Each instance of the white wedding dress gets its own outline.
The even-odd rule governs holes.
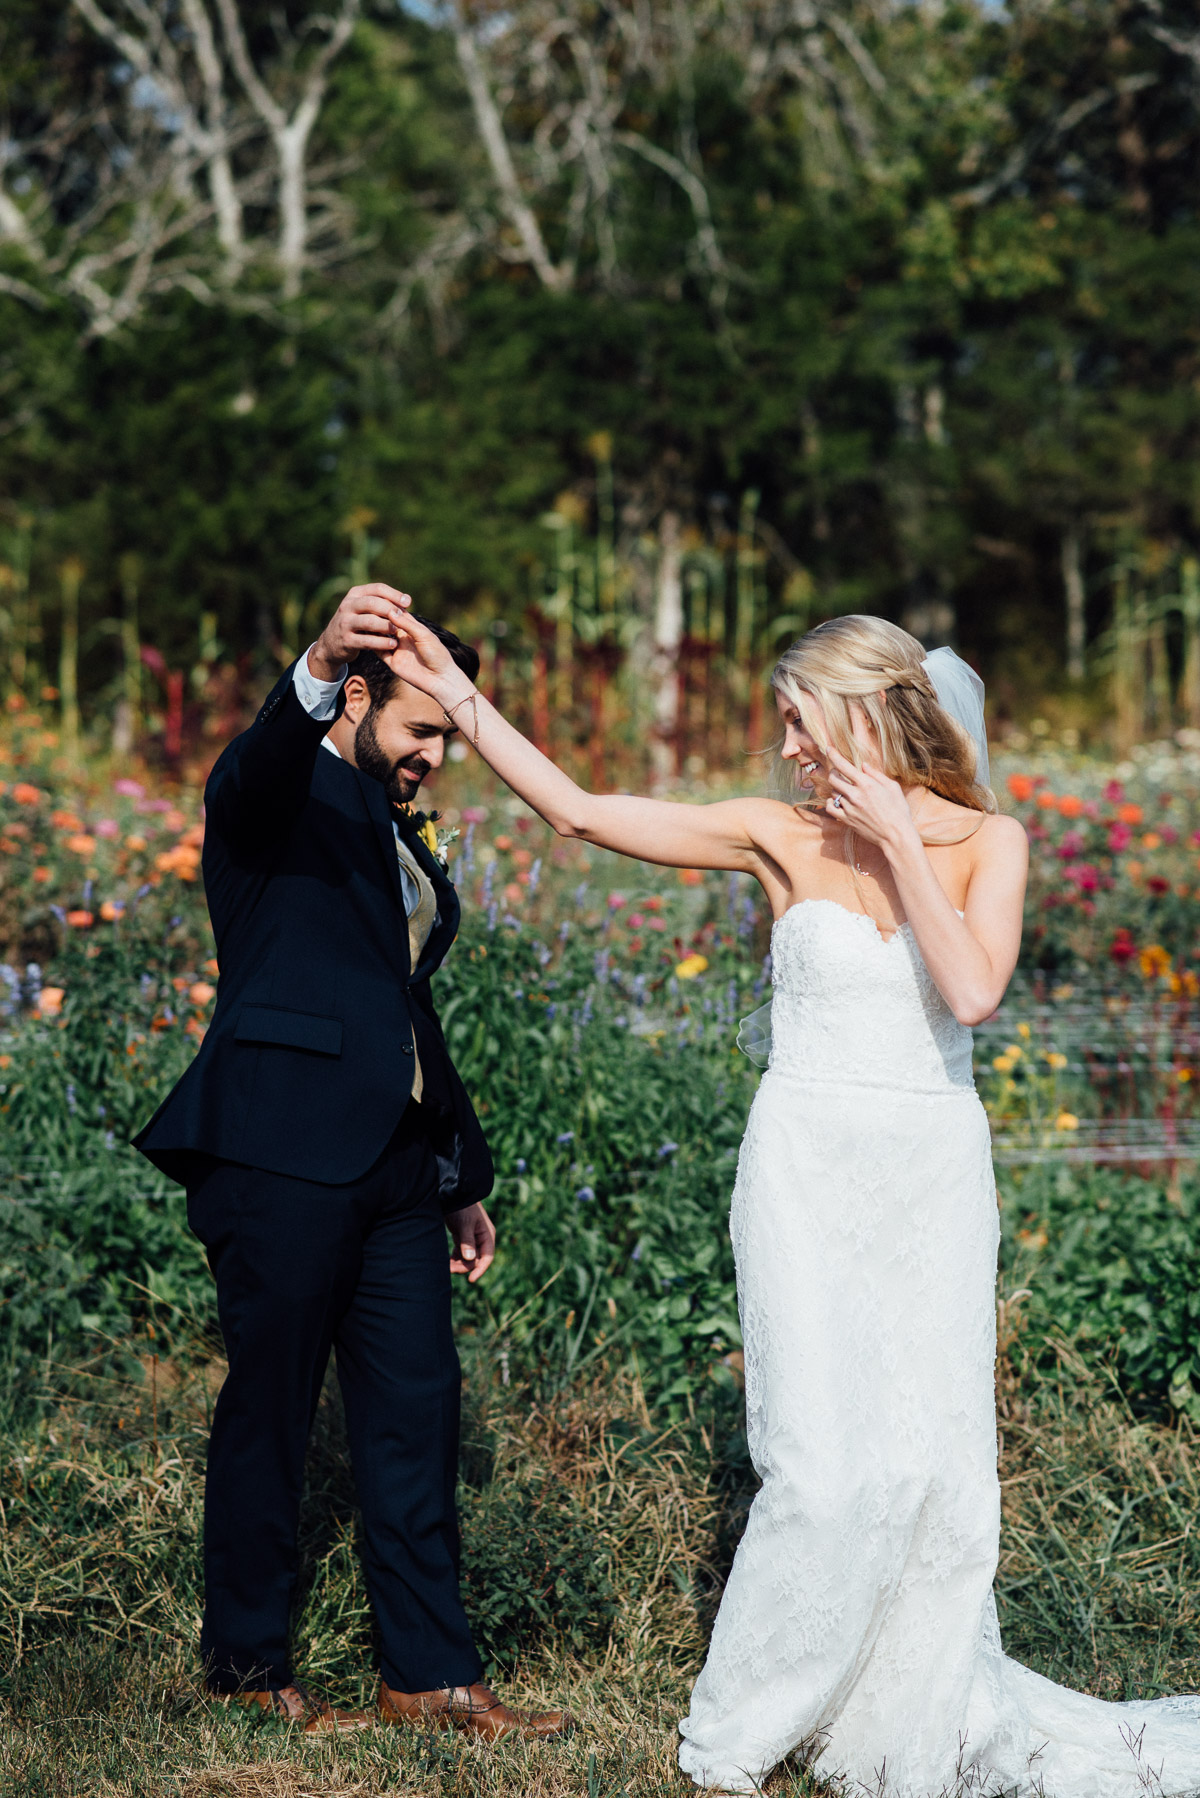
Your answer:
[[[748,1794],[785,1755],[803,1747],[835,1789],[897,1798],[1044,1793],[1046,1798],[1122,1798],[1200,1793],[1200,1698],[1113,1704],[1057,1686],[1003,1655],[992,1592],[1001,1529],[994,1392],[994,1291],[999,1230],[987,1119],[973,1087],[971,1030],[957,1022],[930,978],[908,925],[885,940],[871,918],[824,899],[797,903],[773,927],[773,1047],[741,1148],[731,1216],[744,1340],[749,1447],[760,1482],[681,1733],[680,1766],[699,1785]]]

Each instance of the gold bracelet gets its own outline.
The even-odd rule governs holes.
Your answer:
[[[478,691],[474,687],[471,693],[465,696],[457,702],[454,707],[448,709],[443,707],[443,714],[452,725],[454,721],[454,714],[461,706],[469,701],[472,705],[473,711],[473,746],[478,748],[479,734],[478,703]]]

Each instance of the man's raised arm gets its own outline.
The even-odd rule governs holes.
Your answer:
[[[205,792],[206,813],[219,832],[232,840],[276,835],[295,821],[308,796],[315,754],[335,715],[338,694],[352,663],[363,649],[390,654],[397,644],[397,620],[411,603],[410,596],[379,582],[351,588],[318,639],[270,693],[254,723],[231,744],[214,769]]]

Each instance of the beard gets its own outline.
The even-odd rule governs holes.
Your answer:
[[[381,782],[392,805],[405,805],[414,799],[429,768],[417,754],[394,762],[390,760],[380,744],[375,725],[375,709],[371,708],[355,730],[355,762],[362,771]]]

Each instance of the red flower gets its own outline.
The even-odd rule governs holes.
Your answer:
[[[1126,964],[1136,956],[1137,950],[1128,930],[1124,928],[1118,928],[1115,935],[1109,951],[1111,959],[1120,964]]]
[[[1159,876],[1150,876],[1146,882],[1147,888],[1152,894],[1162,895],[1170,891],[1170,884],[1166,879]]]

